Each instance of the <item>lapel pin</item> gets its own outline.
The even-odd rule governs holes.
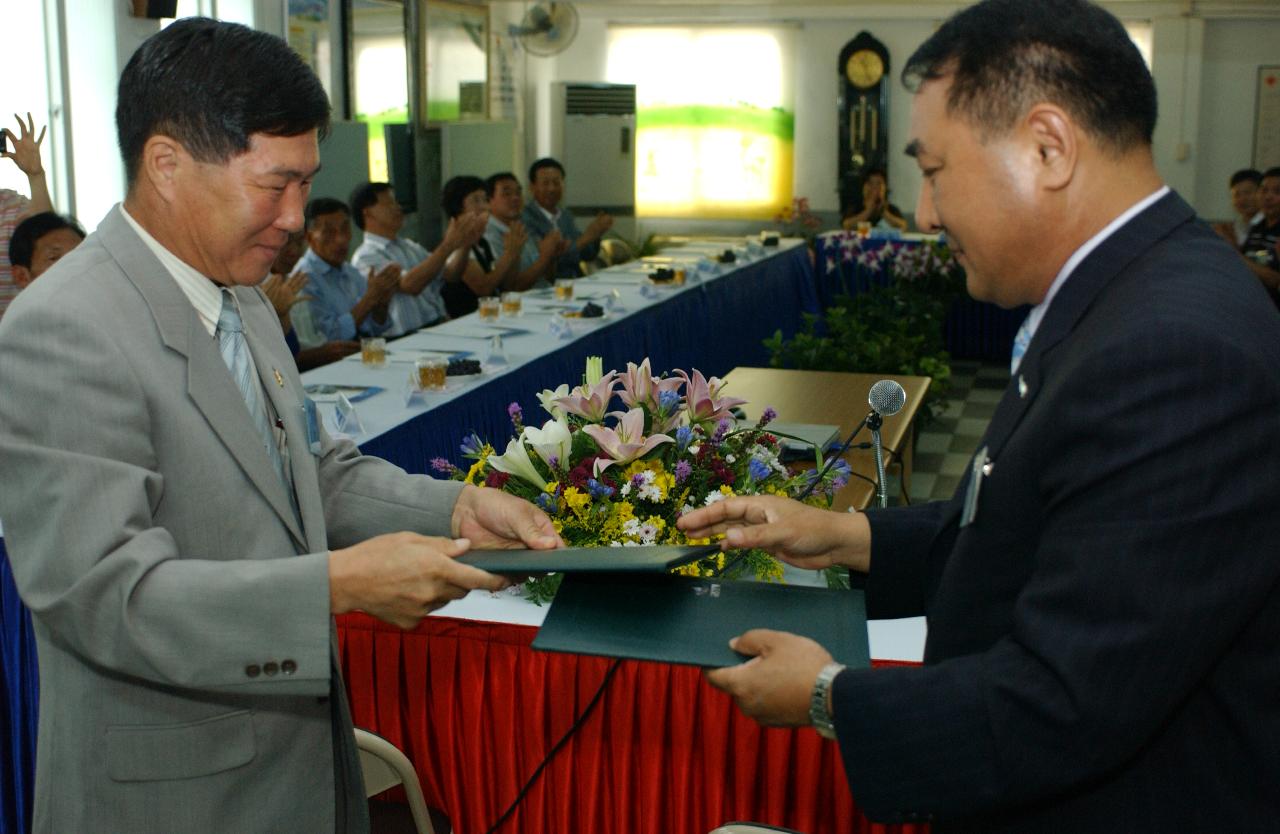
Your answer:
[[[1026,398],[1028,391],[1028,387],[1024,377],[1019,374],[1018,381],[1018,389],[1020,398]]]
[[[278,369],[273,368],[273,372],[275,380],[280,388],[284,388],[284,381],[282,376]]]

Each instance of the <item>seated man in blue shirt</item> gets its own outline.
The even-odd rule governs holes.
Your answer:
[[[486,181],[490,213],[484,236],[495,259],[502,259],[509,233],[517,231],[512,240],[520,239],[518,231],[522,229],[521,213],[524,206],[521,186],[515,175],[509,171],[491,175]],[[525,237],[521,243],[522,249],[515,277],[507,280],[504,285],[507,289],[518,290],[549,286],[553,277],[556,259],[568,249],[566,243],[558,230],[553,229],[535,242],[532,237]]]
[[[529,171],[530,190],[533,201],[524,207],[521,217],[534,240],[539,241],[553,230],[557,229],[568,245],[556,262],[554,277],[577,277],[581,274],[580,261],[594,259],[598,252],[599,239],[614,225],[612,216],[604,212],[599,213],[581,234],[571,213],[559,208],[563,196],[565,172],[563,166],[553,158],[542,158],[532,164]]]
[[[385,335],[400,336],[446,320],[448,316],[441,292],[446,280],[456,281],[467,263],[461,259],[449,262],[449,255],[458,250],[467,250],[482,237],[485,227],[482,218],[470,215],[451,220],[440,245],[430,252],[414,241],[398,236],[404,222],[404,214],[391,185],[385,182],[364,182],[352,192],[350,204],[354,222],[364,231],[364,239],[352,258],[352,264],[361,272],[381,270],[393,263],[400,267],[399,286],[389,305],[390,326]]]
[[[401,269],[398,264],[389,264],[378,272],[370,271],[367,278],[346,261],[351,241],[350,216],[345,204],[335,198],[315,198],[306,206],[305,219],[308,249],[294,269],[310,276],[304,291],[310,299],[296,308],[293,322],[302,348],[313,348],[331,341],[356,339],[357,335],[384,336],[390,327],[388,304],[398,288]]]

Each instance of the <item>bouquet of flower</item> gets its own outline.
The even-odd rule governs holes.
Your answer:
[[[561,537],[570,546],[620,547],[659,544],[706,544],[708,540],[689,540],[675,525],[681,514],[735,495],[768,494],[798,497],[807,492],[806,502],[826,506],[851,475],[848,465],[840,460],[823,472],[821,450],[815,451],[815,468],[795,473],[780,461],[780,438],[766,428],[777,414],[769,407],[755,423],[739,425],[729,410],[745,401],[722,395],[723,382],[696,370],[655,378],[647,358],[640,364],[628,363],[625,373],[603,372],[600,357],[590,357],[582,384],[572,389],[565,383],[538,396],[550,418],[539,427],[525,424],[521,407],[513,402],[508,409],[515,432],[502,454],[472,432],[460,445],[463,457],[473,462],[465,470],[440,457],[431,462],[435,471],[477,486],[500,489],[532,501],[548,513]],[[782,566],[764,551],[747,551],[739,561],[719,554],[677,570],[688,575],[719,575],[728,565],[730,578],[749,571],[762,580],[781,580]],[[553,575],[526,581],[526,595],[538,604],[553,597],[561,577]],[[615,398],[621,402],[622,410],[610,410]]]
[[[779,224],[781,235],[788,237],[802,237],[812,245],[814,235],[821,226],[821,218],[811,212],[808,199],[804,197],[795,197],[789,206],[784,206],[773,218],[774,223]]]

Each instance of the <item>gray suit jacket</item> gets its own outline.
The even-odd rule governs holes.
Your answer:
[[[258,289],[237,289],[247,339],[267,394],[284,423],[302,526],[298,527],[286,492],[263,450],[239,391],[191,303],[116,208],[84,243],[19,297],[0,324],[0,511],[16,582],[35,619],[41,678],[35,814],[36,831],[356,831],[368,827],[350,720],[335,668],[335,640],[329,609],[327,552],[395,529],[445,534],[460,486],[411,475],[323,435],[318,455],[307,445],[302,386],[270,305]]]

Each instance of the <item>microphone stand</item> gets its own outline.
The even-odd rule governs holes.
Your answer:
[[[889,505],[886,488],[886,478],[883,457],[883,450],[880,430],[882,425],[883,419],[879,413],[873,410],[867,417],[865,422],[871,431],[874,457],[877,473],[877,480],[876,489],[880,508],[885,508]]]

